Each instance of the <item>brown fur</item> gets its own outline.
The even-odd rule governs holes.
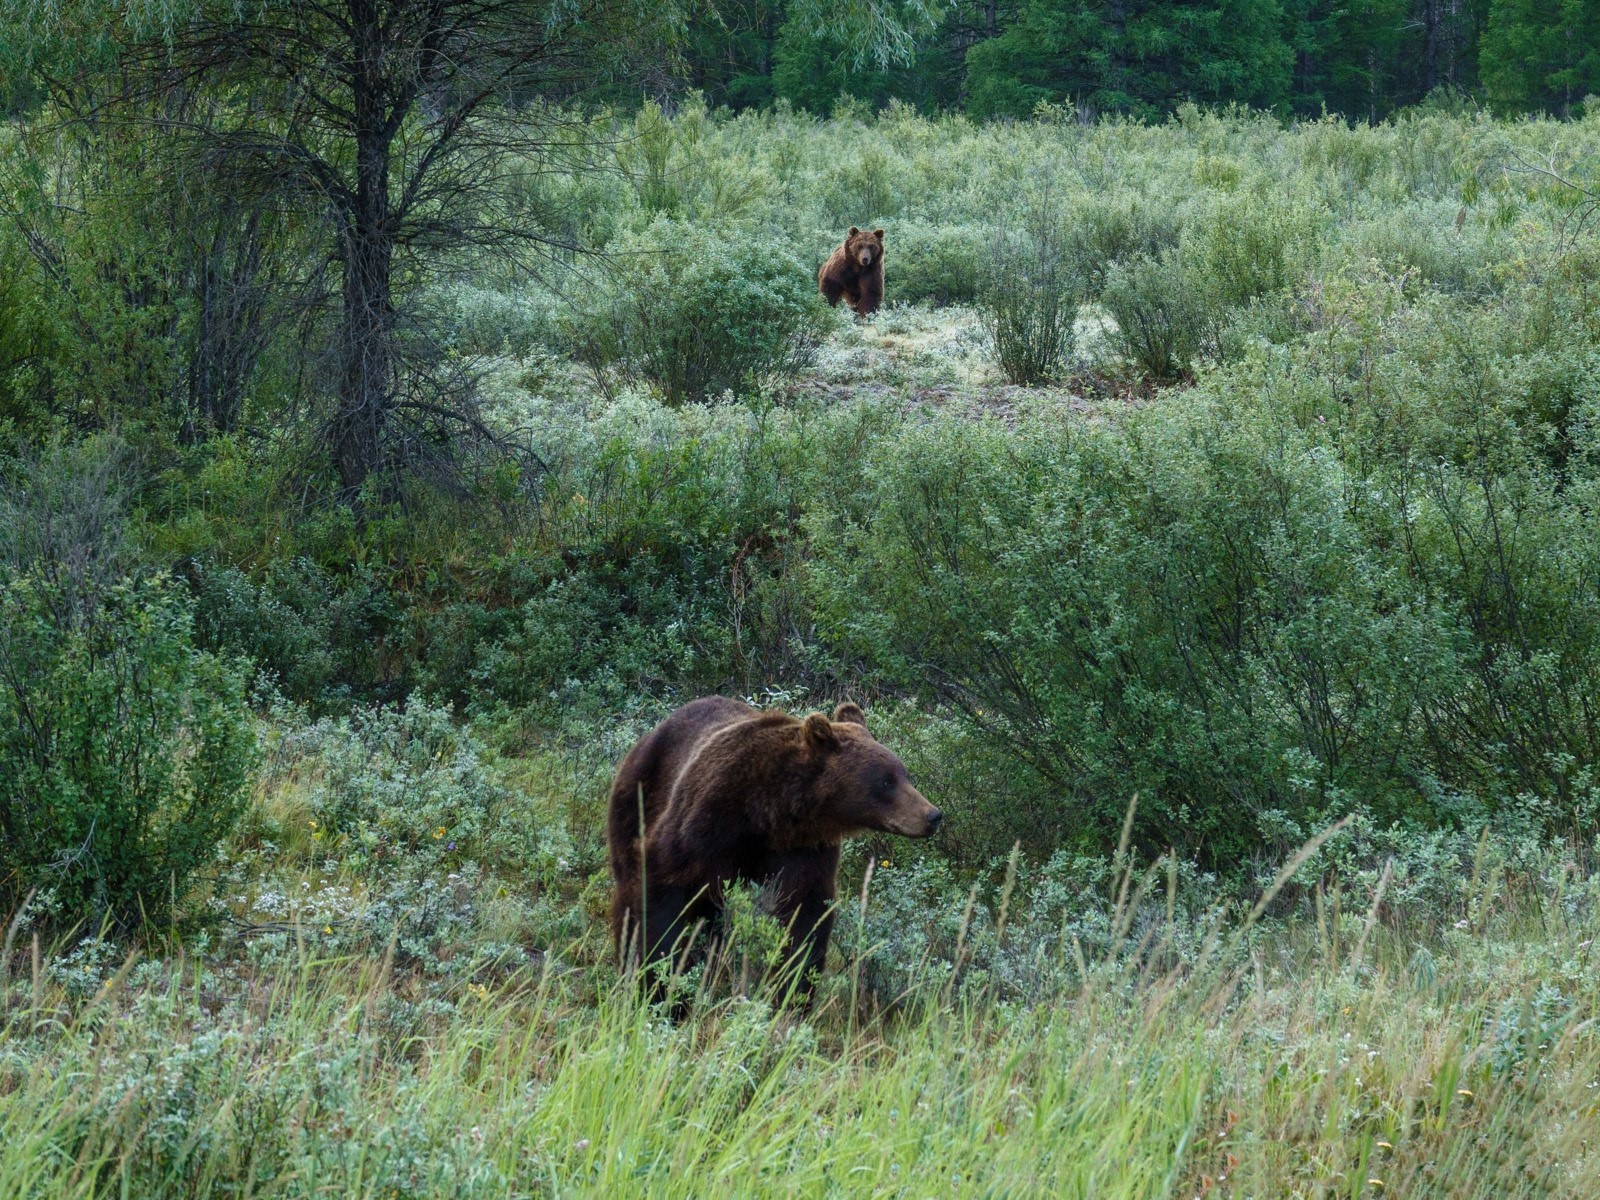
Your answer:
[[[712,925],[721,910],[724,884],[733,879],[771,887],[776,917],[790,927],[792,961],[802,972],[821,968],[830,934],[840,844],[847,836],[868,830],[922,837],[934,833],[942,816],[910,783],[901,760],[869,734],[861,708],[851,703],[839,704],[831,719],[815,712],[802,721],[779,711],[762,712],[736,700],[714,697],[695,701],[675,711],[639,742],[620,764],[612,790],[608,823],[610,862],[616,885],[611,921],[620,954],[636,956],[641,924],[647,960],[670,954],[700,921]]]
[[[883,260],[885,231],[881,228],[868,232],[852,226],[843,242],[820,269],[818,277],[819,289],[833,307],[842,299],[861,317],[868,316],[880,307],[884,290]]]

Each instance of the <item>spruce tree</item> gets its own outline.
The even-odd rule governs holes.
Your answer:
[[[1488,97],[1499,106],[1516,111],[1545,111],[1569,117],[1589,93],[1600,92],[1600,0],[1492,0],[1481,48],[1482,75]]]
[[[1235,101],[1263,107],[1281,107],[1288,99],[1294,55],[1284,36],[1285,19],[1280,0],[1026,0],[1015,24],[967,53],[970,108],[980,115],[1002,114],[1023,115],[1040,101],[1074,101],[1093,111],[1157,117],[1185,99],[1211,103]]]

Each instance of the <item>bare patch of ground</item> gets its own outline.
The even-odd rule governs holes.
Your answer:
[[[1162,389],[1121,367],[1110,350],[1115,327],[1104,313],[1090,308],[1077,319],[1075,367],[1061,381],[1047,386],[1023,387],[1007,383],[990,357],[987,338],[976,310],[964,307],[893,306],[866,320],[849,319],[821,347],[815,367],[795,384],[793,393],[838,401],[869,396],[900,399],[905,406],[962,410],[1012,421],[1020,408],[1052,403],[1090,419],[1108,417],[1152,401]]]

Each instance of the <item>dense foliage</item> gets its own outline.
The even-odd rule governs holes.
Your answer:
[[[579,358],[596,371],[603,386],[611,369],[654,386],[669,405],[716,398],[729,391],[757,388],[769,379],[790,376],[811,361],[825,325],[823,305],[804,262],[791,252],[763,243],[743,229],[703,228],[663,216],[635,235],[618,238],[607,248],[615,259],[608,284],[598,288],[594,302],[580,302],[571,318],[571,338]]]
[[[184,409],[149,403],[126,374],[106,408],[73,424],[117,424],[138,455],[125,505],[140,520],[118,572],[166,568],[185,581],[201,646],[250,658],[282,696],[336,716],[354,701],[400,702],[419,689],[506,736],[578,744],[597,775],[629,731],[697,692],[875,697],[931,787],[971,792],[952,812],[946,848],[971,866],[1021,840],[1036,852],[1110,847],[1129,793],[1144,796],[1135,835],[1231,872],[1349,812],[1416,830],[1501,825],[1590,841],[1597,830],[1597,607],[1595,238],[1578,181],[1593,150],[1593,125],[1416,115],[1379,130],[1322,121],[1285,134],[1266,118],[1184,113],[1162,127],[1056,119],[986,127],[947,117],[666,114],[652,108],[589,125],[616,169],[600,172],[571,155],[535,160],[551,211],[584,211],[573,233],[599,254],[540,280],[489,257],[425,293],[487,438],[448,493],[414,485],[395,502],[346,507],[287,376],[262,366],[232,433],[189,438]],[[850,220],[887,224],[889,308],[874,325],[824,322],[811,271]],[[18,451],[54,426],[57,367],[36,357],[9,373]],[[25,312],[49,310],[56,285],[27,272],[13,279]],[[1013,381],[1060,380],[1067,390],[997,394],[990,359]],[[82,368],[75,325],[53,329],[58,366]],[[977,302],[920,316],[892,304],[904,300]],[[170,327],[172,362],[189,346],[182,322]],[[268,338],[263,365],[293,345]]]
[[[891,1195],[1592,1197],[1600,902],[1600,274],[1595,119],[1505,121],[1438,100],[1377,126],[1280,117],[1331,98],[1370,117],[1439,84],[1478,84],[1508,107],[1582,108],[1584,7],[1434,2],[1016,5],[937,11],[921,0],[722,7],[720,24],[553,5],[549,46],[521,43],[532,2],[390,0],[339,12],[308,0],[103,5],[67,0],[35,22],[0,13],[0,94],[0,496],[0,1196]],[[605,797],[614,763],[664,711],[709,691],[803,712],[851,696],[949,817],[935,840],[855,839],[844,847],[833,955],[805,1011],[784,1008],[768,976],[786,941],[757,886],[729,887],[721,955],[676,979],[680,1024],[619,978],[606,931]],[[848,225],[887,227],[887,305],[865,321],[823,307],[814,270]],[[1245,89],[1274,113],[1177,104]],[[686,97],[670,68],[739,73]],[[980,98],[1001,121],[914,111]],[[867,78],[870,103],[831,98]]]
[[[955,109],[979,115],[1027,115],[1039,102],[1076,106],[1085,112],[1159,116],[1185,101],[1249,104],[1312,118],[1328,110],[1356,120],[1374,120],[1438,94],[1476,94],[1505,111],[1574,114],[1600,85],[1595,30],[1600,10],[1591,0],[1372,0],[1350,5],[1306,0],[1050,0],[959,0],[944,7],[939,21],[922,31],[909,53],[889,62],[852,55],[850,39],[792,15],[790,4],[762,0],[718,9],[723,21],[707,23],[686,48],[691,81],[715,102],[738,109],[779,99],[824,113],[844,94],[878,107],[894,98],[926,110]]]
[[[243,810],[255,758],[255,738],[245,703],[243,674],[235,663],[194,648],[185,596],[168,581],[129,573],[103,447],[91,445],[78,453],[58,451],[12,469],[0,485],[0,508],[7,520],[0,552],[0,896],[8,909],[25,900],[37,916],[116,923],[126,928],[181,914],[206,895],[220,845]]]

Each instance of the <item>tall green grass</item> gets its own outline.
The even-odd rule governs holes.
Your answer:
[[[8,1197],[835,1196],[1269,1197],[1590,1197],[1600,1163],[1600,981],[1593,958],[1595,882],[1558,870],[1554,884],[1485,882],[1464,925],[1421,945],[1397,934],[1382,879],[1365,911],[1343,912],[1335,890],[1308,906],[1315,919],[1258,925],[1265,902],[1240,921],[1209,923],[1198,957],[1172,954],[1178,918],[1159,898],[1164,872],[1123,867],[1108,914],[1117,936],[1104,954],[1062,951],[1051,995],[1028,1005],[930,983],[878,1014],[849,1001],[854,962],[843,963],[817,1008],[806,1015],[710,986],[681,1024],[665,1020],[623,983],[593,993],[594,972],[548,958],[512,972],[465,958],[447,973],[404,964],[394,953],[323,955],[317,929],[298,928],[275,958],[234,950],[125,962],[96,984],[58,970],[38,943],[9,956],[0,1057],[0,1194]]]

